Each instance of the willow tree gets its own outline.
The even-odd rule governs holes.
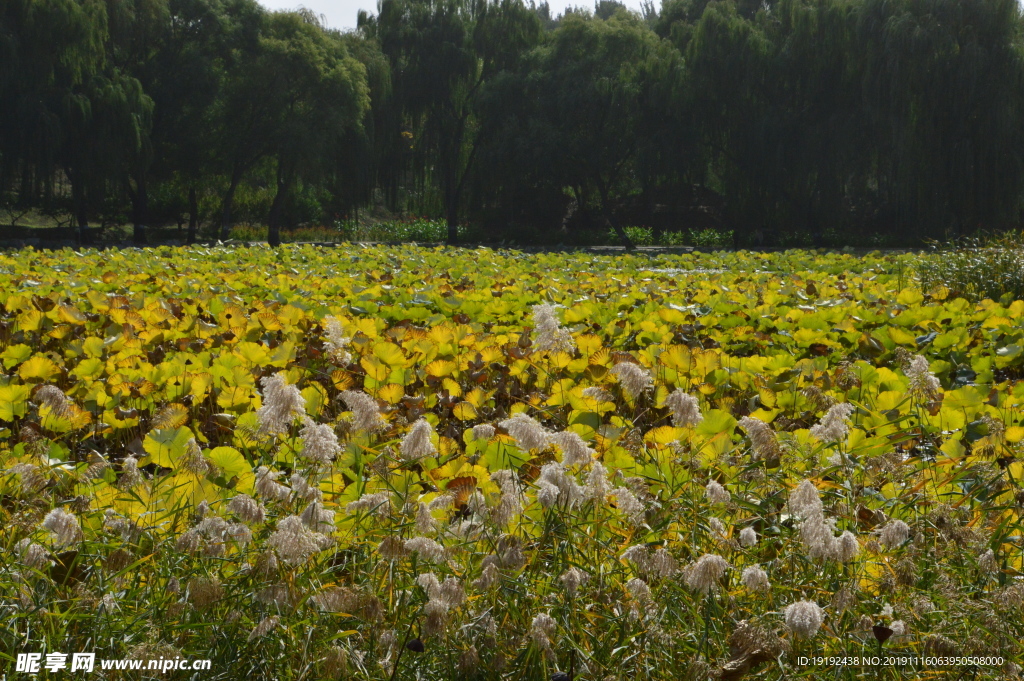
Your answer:
[[[71,142],[76,121],[88,118],[91,110],[89,98],[81,91],[105,66],[107,32],[105,6],[98,0],[59,0],[43,3],[26,0],[9,0],[0,4],[0,102],[0,192],[6,191],[13,181],[20,180],[19,200],[31,202],[42,193],[50,193],[55,171],[61,164],[61,156]],[[88,225],[86,187],[88,173],[84,170],[70,174],[74,197],[74,214],[82,240],[88,240]]]
[[[220,0],[169,0],[168,7],[169,20],[160,36],[158,49],[152,60],[151,74],[147,85],[156,107],[152,136],[154,152],[154,173],[159,181],[175,183],[186,192],[185,204],[189,215],[187,243],[193,243],[197,237],[200,190],[203,181],[212,179],[217,163],[213,153],[215,136],[213,116],[213,109],[224,80],[223,63],[228,42],[226,37],[229,18]]]
[[[482,92],[488,82],[517,63],[540,38],[540,24],[535,14],[519,0],[381,0],[375,17],[361,16],[361,29],[378,43],[391,62],[393,101],[412,130],[424,173],[433,168],[441,194],[450,243],[457,242],[460,209],[468,178],[474,167],[479,131],[478,109]]]
[[[323,170],[322,164],[331,159],[330,150],[336,148],[346,130],[360,127],[369,104],[365,65],[349,55],[341,35],[325,32],[308,13],[282,12],[271,14],[266,33],[260,39],[259,56],[250,66],[255,86],[254,93],[262,99],[262,110],[267,119],[268,149],[275,162],[275,193],[267,220],[270,245],[280,244],[281,217],[283,206],[296,182],[303,177],[311,178]]]
[[[685,38],[689,78],[688,85],[689,98],[700,127],[701,145],[710,177],[727,199],[731,214],[729,221],[740,227],[756,226],[770,221],[770,185],[774,179],[765,163],[771,153],[761,126],[766,121],[769,104],[766,88],[772,44],[761,28],[738,13],[734,7],[724,3],[712,3],[702,14],[690,33],[675,30],[676,37]]]
[[[963,233],[982,227],[1002,226],[1017,222],[1024,177],[1024,158],[1021,147],[1024,81],[1020,8],[1015,0],[865,0],[858,8],[858,50],[863,56],[862,73],[865,111],[874,129],[879,192],[890,209],[892,222],[921,236],[942,237],[944,232]]]
[[[682,60],[670,43],[661,41],[634,16],[621,11],[604,20],[573,14],[566,17],[547,45],[539,49],[530,95],[538,104],[537,116],[542,138],[550,140],[549,165],[563,185],[573,189],[580,208],[585,208],[592,193],[596,192],[601,214],[626,246],[633,245],[613,213],[612,198],[616,193],[625,194],[635,189],[637,161],[648,142],[658,139],[659,128],[669,122],[652,117],[653,111],[672,104],[671,92],[682,74]],[[647,128],[644,122],[656,124]]]

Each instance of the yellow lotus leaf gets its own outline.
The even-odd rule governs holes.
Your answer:
[[[154,490],[154,495],[159,494],[169,501],[168,506],[183,504],[188,508],[193,509],[204,501],[212,504],[224,498],[224,494],[218,486],[204,477],[183,470],[163,478]]]
[[[279,344],[272,352],[270,364],[272,366],[283,368],[287,366],[295,360],[297,351],[295,342],[287,340]]]
[[[45,317],[43,313],[35,309],[31,309],[23,312],[17,318],[17,329],[24,332],[30,332],[39,330]]]
[[[1017,482],[1017,485],[1024,485],[1024,461],[1016,460],[1007,465],[1006,472],[1008,476]]]
[[[229,481],[234,481],[233,489],[239,493],[251,494],[254,488],[255,478],[252,466],[236,448],[221,446],[212,449],[204,454],[209,462],[216,466],[223,478]]]
[[[268,331],[277,331],[284,328],[281,322],[273,312],[265,311],[257,314],[256,318],[259,324]]]
[[[905,288],[897,296],[897,302],[902,305],[913,306],[917,305],[923,301],[924,297],[919,289]]]
[[[2,359],[4,367],[9,369],[23,362],[31,357],[33,353],[32,348],[25,344],[10,345],[3,353],[0,353],[0,359]]]
[[[103,339],[93,336],[92,336],[85,339],[83,343],[83,350],[88,357],[98,358],[103,356],[104,346]]]
[[[61,368],[48,357],[41,355],[35,355],[21,364],[18,369],[18,374],[22,380],[32,382],[46,382],[51,380],[55,376],[61,373]]]
[[[477,411],[473,404],[467,401],[463,401],[455,405],[453,409],[453,415],[461,421],[467,421],[475,419],[477,416]]]
[[[465,400],[469,403],[478,408],[483,407],[488,400],[490,396],[487,392],[479,388],[475,388],[467,393],[465,396]]]
[[[12,421],[16,418],[20,418],[25,416],[27,408],[27,402],[31,391],[31,387],[26,385],[0,385],[0,421]]]
[[[645,436],[645,441],[656,444],[665,445],[677,440],[683,431],[680,429],[670,426],[661,426],[648,431]]]
[[[427,365],[425,369],[428,375],[436,377],[443,377],[451,375],[457,368],[457,364],[453,361],[447,360],[435,360]]]
[[[400,347],[394,343],[386,342],[379,342],[373,346],[373,353],[381,362],[390,367],[403,367],[407,366],[407,360]]]
[[[80,326],[85,324],[87,320],[85,314],[75,307],[68,305],[58,305],[57,308],[59,319],[66,323]]]
[[[549,406],[561,406],[569,403],[572,390],[577,386],[572,378],[565,378],[557,381],[549,387],[550,396],[546,403]]]
[[[604,466],[608,469],[609,473],[613,473],[618,470],[622,470],[628,477],[636,467],[636,461],[625,448],[618,446],[612,446],[604,453],[603,460]]]
[[[152,462],[164,468],[175,468],[186,450],[188,441],[195,437],[190,429],[185,427],[160,430],[154,430],[148,433],[143,443],[143,447],[149,456],[144,458],[140,464],[145,465]]]
[[[376,397],[385,401],[391,404],[396,404],[401,401],[405,393],[403,385],[393,383],[382,387],[377,393]]]
[[[1012,443],[1017,443],[1024,439],[1024,427],[1020,426],[1012,426],[1007,428],[1006,428],[1004,437],[1007,442]]]
[[[281,324],[287,327],[294,327],[300,323],[305,317],[305,313],[301,308],[288,304],[280,308],[276,314]]]
[[[247,411],[251,408],[255,408],[259,397],[253,394],[252,388],[238,386],[222,388],[218,393],[217,398],[217,403],[219,407],[226,411],[234,411],[236,412]]]
[[[354,383],[353,379],[350,373],[342,369],[336,369],[331,374],[331,381],[334,388],[339,391],[343,391],[351,388]]]
[[[166,430],[179,428],[185,425],[188,421],[189,412],[187,408],[180,404],[170,404],[158,411],[151,420],[150,425],[153,429],[162,430]]]
[[[693,373],[697,376],[705,376],[721,367],[721,355],[714,351],[702,351],[694,355],[694,362]]]
[[[442,387],[453,397],[462,397],[462,389],[459,383],[449,377],[442,380]]]
[[[592,355],[600,349],[601,349],[603,343],[600,337],[592,334],[585,334],[576,337],[576,343],[579,350],[582,355],[587,356]]]
[[[365,356],[360,359],[360,364],[364,369],[368,377],[378,382],[385,382],[390,374],[390,368],[375,356]]]
[[[240,342],[235,345],[234,353],[245,361],[250,366],[264,366],[270,362],[270,353],[265,346],[251,342]]]
[[[306,412],[313,418],[319,417],[325,405],[329,399],[325,388],[318,381],[310,381],[300,392],[306,403]]]

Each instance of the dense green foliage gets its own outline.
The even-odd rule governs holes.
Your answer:
[[[458,240],[460,223],[481,240],[588,242],[588,233],[628,240],[629,224],[652,230],[654,244],[679,241],[662,233],[719,230],[752,245],[913,243],[1017,225],[1024,197],[1022,12],[1015,0],[667,0],[639,16],[611,0],[552,19],[549,9],[511,0],[381,0],[376,15],[363,14],[351,34],[326,30],[310,12],[268,12],[252,0],[9,0],[0,7],[0,195],[10,223],[33,211],[78,225],[85,239],[90,225],[133,223],[136,240],[146,242],[145,226],[189,222],[189,235],[228,236],[235,221],[268,225],[270,242],[278,242],[281,228],[342,225],[363,213],[420,214],[446,221],[448,240]]]
[[[1014,300],[1024,299],[1024,247],[1020,236],[1005,235],[997,238],[978,238],[964,239],[947,245],[939,250],[938,257],[923,258],[916,268],[923,288],[929,290],[942,285],[955,294],[971,299]]]

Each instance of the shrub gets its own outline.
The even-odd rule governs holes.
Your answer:
[[[1005,296],[1011,299],[1024,299],[1024,233],[1011,234],[955,241],[944,245],[936,245],[934,253],[922,259],[917,268],[922,290],[929,291],[944,285],[955,295],[960,295],[971,300],[990,299],[999,300]]]
[[[653,229],[649,227],[629,226],[624,228],[631,241],[637,246],[697,246],[707,248],[719,248],[731,246],[733,231],[721,231],[712,229],[679,231],[664,231],[656,237]],[[608,244],[618,245],[620,240],[614,229],[609,229],[606,236]]]

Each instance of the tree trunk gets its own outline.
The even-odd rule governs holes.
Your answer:
[[[188,195],[189,211],[189,222],[186,242],[190,245],[195,243],[198,223],[198,205],[196,191],[194,184],[189,187]]]
[[[280,237],[280,221],[283,204],[291,184],[290,178],[279,167],[278,171],[277,188],[268,217],[268,244],[272,247],[277,247],[281,244]]]
[[[69,168],[65,168],[65,173],[71,183],[74,215],[77,226],[77,237],[79,245],[88,245],[92,243],[92,235],[88,224],[86,196],[82,178],[77,171],[73,171]]]
[[[635,246],[623,228],[613,217],[609,205],[607,188],[603,182],[599,181],[597,183],[601,199],[602,213],[605,220],[614,230],[621,241],[626,250],[633,250]]]
[[[235,171],[232,175],[229,187],[222,201],[220,239],[227,240],[230,236],[233,201],[236,190],[241,178],[241,172]]]
[[[448,243],[453,245],[458,243],[458,218],[457,201],[452,201],[446,210],[447,230],[447,239]]]
[[[133,243],[137,245],[143,245],[147,242],[145,225],[148,209],[148,195],[145,180],[145,174],[141,172],[136,180],[135,191],[131,193],[133,208]]]
[[[447,228],[447,243],[456,244],[458,240],[458,211],[459,195],[457,177],[457,171],[453,163],[441,163],[442,181],[442,187],[444,199],[444,209]]]

